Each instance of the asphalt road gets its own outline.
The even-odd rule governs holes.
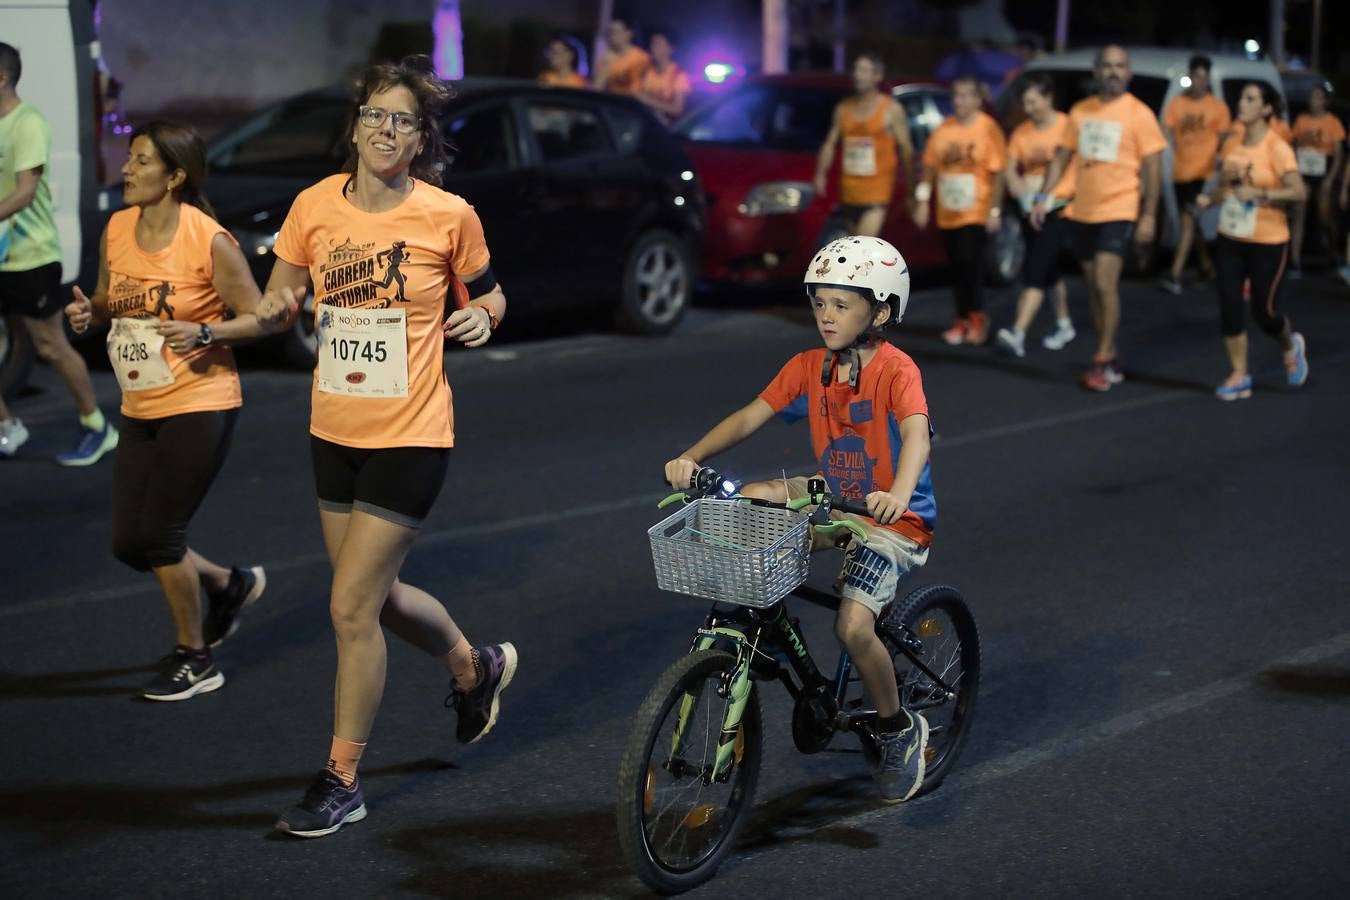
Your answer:
[[[782,308],[698,309],[674,337],[652,341],[588,332],[450,356],[460,435],[446,489],[403,573],[444,600],[475,642],[515,641],[522,660],[497,732],[469,749],[455,743],[442,670],[411,648],[391,641],[388,691],[362,768],[370,818],[332,837],[303,843],[271,832],[276,813],[295,801],[326,758],[335,657],[307,450],[307,375],[262,367],[245,371],[245,405],[229,462],[195,523],[192,544],[211,558],[268,567],[270,589],[220,655],[226,688],[182,704],[143,703],[135,693],[174,637],[153,581],[123,568],[107,552],[111,465],[70,472],[45,461],[71,437],[68,403],[46,370],[15,407],[35,433],[25,453],[0,471],[0,895],[32,897],[627,897],[643,891],[619,862],[613,813],[617,767],[632,714],[661,671],[685,650],[706,606],[655,590],[644,530],[658,519],[659,464],[765,385],[790,354],[815,343],[803,306],[789,297]],[[1350,591],[1344,528],[1350,496],[1350,292],[1311,279],[1295,286],[1287,305],[1309,342],[1313,377],[1300,393],[1284,389],[1275,345],[1254,334],[1255,398],[1222,405],[1209,392],[1225,373],[1214,298],[1200,289],[1178,300],[1138,285],[1126,294],[1126,383],[1105,397],[1086,393],[1074,380],[1090,352],[1087,340],[1016,363],[985,349],[943,347],[935,337],[951,309],[943,290],[920,291],[896,340],[920,361],[937,432],[933,469],[941,517],[931,561],[913,583],[954,582],[969,597],[982,629],[985,668],[973,731],[958,769],[939,791],[909,806],[882,808],[850,739],[810,758],[792,750],[785,693],[765,692],[767,745],[755,819],[715,881],[694,896],[1299,896],[1344,896],[1350,881]],[[771,427],[720,461],[725,470],[754,478],[811,466],[805,425]],[[833,655],[828,613],[801,609],[819,658]],[[98,371],[99,395],[115,405],[116,383]]]

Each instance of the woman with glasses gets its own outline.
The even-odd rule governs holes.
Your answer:
[[[321,528],[333,571],[329,604],[338,653],[333,736],[327,765],[297,805],[282,815],[276,828],[302,838],[326,835],[367,815],[357,771],[386,683],[386,650],[382,626],[440,661],[452,673],[451,703],[458,711],[457,738],[467,744],[486,736],[497,720],[500,695],[515,675],[517,656],[511,643],[474,648],[437,599],[399,579],[399,571],[441,489],[454,439],[451,391],[444,374],[443,355],[446,338],[475,349],[487,343],[506,312],[506,301],[494,278],[480,221],[470,204],[438,187],[448,159],[437,116],[453,93],[434,74],[429,58],[420,56],[368,68],[360,81],[352,114],[348,158],[342,174],[327,178],[298,195],[275,244],[276,262],[257,315],[270,331],[287,328],[307,290],[314,289],[318,360],[312,389],[311,444]],[[464,302],[442,322],[448,296]]]

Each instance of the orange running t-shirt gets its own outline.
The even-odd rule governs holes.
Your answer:
[[[654,64],[646,71],[641,86],[642,92],[651,95],[664,102],[672,102],[679,98],[688,98],[692,91],[692,86],[687,73],[672,61],[664,71],[658,72]],[[666,125],[672,124],[677,117],[662,112],[657,115]]]
[[[406,314],[407,396],[369,397],[320,391],[317,366],[312,392],[311,434],[332,442],[361,449],[410,446],[449,447],[454,443],[452,396],[444,370],[442,326],[454,277],[475,273],[488,264],[489,255],[478,216],[465,199],[418,180],[399,207],[383,213],[364,213],[342,193],[349,176],[341,173],[325,179],[299,194],[281,229],[274,250],[279,259],[310,270],[316,304],[315,312],[322,354],[329,348],[323,336],[325,318],[352,309],[402,309]]]
[[[889,491],[894,483],[901,447],[900,423],[911,415],[929,416],[919,368],[909,356],[888,342],[882,342],[872,360],[862,368],[856,392],[847,382],[833,382],[827,387],[820,382],[826,348],[804,351],[791,359],[759,397],[791,423],[808,417],[814,452],[832,495],[861,500],[874,491]],[[937,517],[930,463],[926,462],[903,518],[887,527],[925,546],[930,546]]]
[[[213,285],[214,265],[211,242],[221,233],[234,242],[234,237],[206,213],[188,204],[180,204],[178,226],[168,248],[149,254],[138,246],[134,231],[141,215],[138,206],[113,213],[106,227],[109,280],[107,306],[111,317],[151,318],[209,324],[223,321],[228,309]],[[172,384],[140,391],[123,391],[122,414],[135,419],[155,419],[188,413],[234,409],[242,405],[241,387],[231,349],[221,344],[196,348],[181,356],[164,343],[161,352],[174,377]]]
[[[1136,221],[1140,215],[1142,159],[1166,150],[1166,141],[1151,109],[1132,94],[1126,93],[1106,104],[1096,95],[1083,100],[1072,108],[1060,146],[1074,152],[1077,180],[1075,201],[1066,213],[1071,220],[1091,224],[1115,221]]]
[[[842,150],[840,174],[840,203],[850,206],[868,206],[889,205],[894,192],[899,156],[894,138],[886,128],[886,114],[895,102],[883,94],[877,97],[874,108],[866,118],[859,115],[860,99],[856,97],[845,99],[838,106]]]
[[[1221,137],[1231,129],[1232,119],[1227,105],[1210,92],[1197,101],[1184,91],[1169,103],[1164,116],[1164,124],[1173,130],[1175,137],[1175,156],[1173,168],[1173,181],[1178,183],[1206,180],[1212,173]]]
[[[586,88],[590,86],[586,79],[578,72],[571,72],[564,74],[560,74],[552,70],[547,70],[538,75],[538,80],[542,85],[558,87]]]
[[[1279,138],[1293,146],[1293,133],[1288,123],[1283,119],[1277,116],[1273,116],[1268,120],[1269,130]],[[1232,124],[1232,136],[1240,139],[1245,135],[1246,127],[1240,120],[1234,120]]]
[[[1299,171],[1294,151],[1289,144],[1269,130],[1256,145],[1248,146],[1242,138],[1231,137],[1221,150],[1222,184],[1226,189],[1240,183],[1260,189],[1276,189],[1282,186],[1285,176]],[[1231,239],[1254,243],[1280,245],[1286,243],[1290,238],[1287,216],[1281,205],[1259,204],[1255,210],[1254,230],[1249,239],[1228,234]]]
[[[1330,173],[1336,150],[1346,140],[1346,131],[1338,117],[1331,113],[1325,113],[1319,117],[1304,112],[1294,121],[1292,141],[1300,171],[1305,177],[1321,178]]]
[[[936,173],[937,225],[943,230],[987,223],[991,204],[994,176],[1005,168],[1007,153],[1002,129],[991,116],[980,111],[969,124],[963,125],[953,116],[944,120],[929,138],[923,156],[924,165]]]
[[[1030,180],[1033,193],[1045,192],[1054,199],[1067,200],[1073,198],[1075,186],[1075,172],[1073,166],[1068,166],[1053,191],[1048,191],[1044,185],[1045,175],[1059,148],[1063,131],[1069,121],[1066,114],[1057,112],[1051,125],[1042,130],[1029,118],[1015,128],[1009,141],[1008,150],[1009,159],[1019,165],[1021,175]]]
[[[613,57],[603,85],[604,90],[614,93],[629,95],[634,95],[638,93],[645,75],[651,64],[650,56],[646,51],[636,46],[631,46],[623,53]]]

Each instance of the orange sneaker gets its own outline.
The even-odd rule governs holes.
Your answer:
[[[969,325],[968,320],[963,317],[957,319],[949,329],[943,332],[941,336],[943,341],[947,344],[953,346],[962,344],[966,342]]]
[[[989,320],[986,314],[979,312],[970,314],[965,338],[966,342],[980,347],[986,343],[989,333]]]
[[[1107,392],[1114,386],[1120,384],[1124,379],[1117,360],[1097,360],[1089,370],[1083,375],[1083,384],[1087,389],[1099,392]]]

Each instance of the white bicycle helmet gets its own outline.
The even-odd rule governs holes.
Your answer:
[[[891,325],[902,320],[910,295],[910,281],[908,265],[897,249],[887,241],[869,236],[849,236],[832,241],[820,250],[809,265],[804,280],[808,296],[813,298],[814,287],[823,286],[869,290],[875,303],[889,302],[892,308]]]

